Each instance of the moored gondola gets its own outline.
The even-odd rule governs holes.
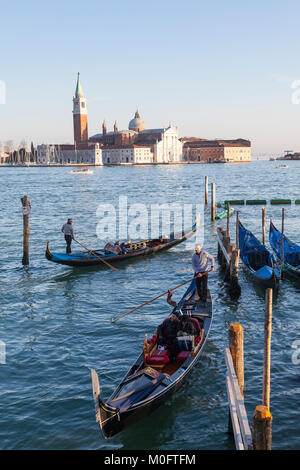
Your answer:
[[[98,375],[94,369],[91,369],[93,394],[95,403],[96,419],[100,426],[104,437],[108,438],[118,433],[154,410],[168,399],[182,385],[189,374],[199,360],[208,336],[212,320],[212,304],[209,291],[206,303],[194,301],[194,296],[196,288],[194,279],[178,305],[177,310],[189,316],[189,321],[193,323],[197,331],[197,336],[193,338],[191,350],[178,352],[175,363],[171,359],[169,350],[158,348],[156,334],[148,341],[146,337],[141,353],[112,395],[105,403],[101,397]]]
[[[55,263],[76,267],[103,266],[105,261],[111,264],[121,261],[125,261],[139,257],[148,255],[169,249],[183,242],[194,235],[199,224],[199,216],[191,229],[179,234],[172,233],[169,237],[161,237],[156,239],[144,240],[132,243],[128,243],[123,246],[123,253],[118,255],[103,249],[95,249],[89,252],[87,251],[83,251],[73,252],[72,254],[58,253],[51,253],[48,242],[47,241],[45,255],[48,260]]]
[[[292,278],[296,279],[300,279],[300,246],[290,240],[284,235],[284,244],[283,248],[284,254],[284,263],[283,270],[286,275]],[[271,220],[270,225],[269,238],[270,244],[275,253],[278,260],[282,261],[281,250],[282,238],[282,234],[275,226]]]
[[[259,240],[239,222],[239,241],[240,257],[246,267],[253,277],[262,285],[270,288],[274,288],[280,279],[280,274],[279,270],[276,266],[275,258]]]

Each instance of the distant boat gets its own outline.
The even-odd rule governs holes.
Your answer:
[[[86,168],[80,168],[82,169],[78,169],[69,171],[69,174],[93,174],[93,170]]]
[[[280,164],[282,165],[277,165],[276,168],[288,168],[288,165],[284,164]]]
[[[275,161],[277,160],[273,157],[271,157],[270,156],[269,161]]]

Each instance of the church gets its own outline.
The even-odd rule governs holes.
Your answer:
[[[106,122],[103,121],[102,128],[102,132],[88,138],[88,127],[86,99],[83,92],[79,74],[78,75],[76,89],[73,101],[73,111],[74,141],[77,149],[90,148],[98,144],[102,152],[102,164],[141,164],[174,163],[182,161],[182,151],[183,145],[178,137],[178,130],[170,125],[166,128],[148,129],[144,120],[141,118],[138,109],[128,125],[128,129],[123,130],[119,130],[116,120],[112,131],[108,131]]]

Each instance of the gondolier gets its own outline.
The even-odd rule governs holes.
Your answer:
[[[208,263],[210,260],[211,266],[210,271],[214,271],[214,259],[212,255],[205,251],[201,250],[201,247],[198,243],[195,248],[195,252],[192,258],[192,264],[196,281],[197,291],[194,298],[196,301],[199,300],[203,301],[205,303],[207,298],[207,294],[208,268]]]
[[[64,234],[67,246],[66,247],[66,254],[70,254],[72,253],[71,248],[72,239],[74,239],[74,233],[72,223],[72,219],[68,219],[66,224],[63,225],[62,230],[62,231]]]

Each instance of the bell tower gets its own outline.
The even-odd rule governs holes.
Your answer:
[[[80,143],[88,140],[87,114],[86,99],[84,96],[80,80],[80,75],[78,72],[77,83],[75,93],[73,100],[73,114],[74,136],[74,140],[75,144],[80,144]]]

